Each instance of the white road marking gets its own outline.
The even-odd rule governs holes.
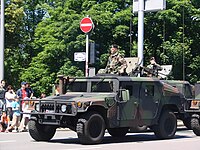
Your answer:
[[[0,141],[0,143],[12,143],[17,141],[15,140],[10,140],[6,141]]]

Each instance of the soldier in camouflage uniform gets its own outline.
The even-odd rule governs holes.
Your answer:
[[[125,69],[127,68],[127,63],[124,58],[124,57],[119,54],[118,50],[118,46],[114,44],[113,44],[110,50],[111,53],[108,59],[107,65],[105,69],[105,73],[114,74],[119,74],[121,75],[125,73]]]
[[[156,62],[155,58],[153,57],[150,58],[150,64],[146,67],[150,69],[148,73],[147,72],[147,76],[152,77],[156,76],[157,78],[158,76],[158,71],[161,71],[162,69],[162,67],[158,64]]]

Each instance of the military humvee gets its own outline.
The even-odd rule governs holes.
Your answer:
[[[124,137],[130,128],[140,126],[146,126],[152,129],[157,137],[160,139],[166,139],[173,138],[176,132],[177,126],[177,118],[184,118],[185,112],[183,107],[186,101],[184,95],[176,88],[162,81],[157,78],[143,77],[116,76],[112,75],[103,75],[105,76],[100,76],[77,78],[70,78],[59,75],[60,96],[53,96],[38,100],[38,101],[35,105],[35,110],[31,112],[31,117],[29,123],[29,132],[32,138],[37,141],[49,141],[54,135],[58,127],[68,128],[76,132],[82,144],[92,144],[99,143],[102,141],[106,129],[111,136],[116,137]]]
[[[162,80],[162,82],[164,82],[178,89],[180,93],[182,93],[183,94],[185,99],[188,101],[189,101],[194,98],[195,94],[194,96],[194,86],[189,83],[188,81],[174,80]],[[182,114],[177,116],[178,119],[182,120],[184,125],[189,129],[191,129],[191,115],[192,114],[185,112],[183,116]],[[190,106],[189,105],[188,103],[187,105],[187,102],[186,103],[183,107],[186,105]],[[189,107],[188,108],[189,110]]]
[[[184,96],[186,100],[184,107],[184,114],[178,115],[177,118],[181,119],[186,127],[189,129],[192,129],[197,136],[200,136],[200,84],[198,83],[195,84],[195,86],[191,85],[189,82],[185,81],[166,80],[165,80],[162,82],[164,82],[171,85],[179,90]]]
[[[191,129],[193,129],[193,132],[198,136],[200,136],[200,83],[196,83],[193,89],[193,92],[195,96],[193,98],[189,99],[187,99],[186,104],[184,109],[185,113],[189,114],[190,118],[191,122]]]

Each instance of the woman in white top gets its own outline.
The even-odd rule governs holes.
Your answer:
[[[28,114],[23,114],[22,119],[20,123],[20,127],[19,128],[20,130],[18,131],[22,132],[27,131],[27,127],[30,117],[30,115]],[[30,106],[29,104],[30,100],[30,98],[26,97],[24,99],[24,103],[22,105],[22,111],[25,113],[29,113],[33,110]]]
[[[7,114],[10,118],[11,121],[12,119],[12,103],[15,98],[16,95],[14,91],[13,90],[12,86],[10,84],[7,88],[5,95],[6,102],[6,106]]]

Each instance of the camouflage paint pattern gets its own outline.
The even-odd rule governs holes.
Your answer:
[[[75,128],[77,118],[83,113],[87,112],[91,110],[96,111],[104,116],[106,124],[106,128],[125,127],[134,127],[140,125],[145,125],[150,126],[157,123],[162,110],[166,105],[170,108],[172,106],[179,115],[183,112],[183,104],[185,100],[182,93],[176,88],[162,81],[157,78],[143,77],[138,77],[122,76],[111,75],[107,76],[102,76],[75,78],[71,78],[60,76],[60,82],[62,89],[61,93],[66,93],[59,96],[48,97],[45,99],[39,100],[43,111],[35,111],[30,115],[41,117],[41,116],[56,115],[52,119],[57,118],[59,123],[58,126],[66,127]],[[112,92],[92,92],[92,83],[94,80],[98,85],[104,82],[108,83],[112,82],[113,90]],[[67,86],[65,83],[69,85],[76,82],[87,82],[87,88],[86,92],[72,92],[65,91]],[[124,101],[120,95],[120,90],[123,89],[129,90],[130,96],[130,100]],[[59,110],[63,104],[67,105],[69,109],[74,109],[63,113]],[[47,123],[51,123],[52,121],[45,120],[44,124]],[[49,108],[52,110],[48,112]],[[70,116],[70,122],[68,119]],[[42,120],[43,117],[39,119]]]
[[[125,72],[120,72],[120,70],[126,71],[125,70],[127,67],[127,63],[125,59],[117,52],[115,53],[110,55],[108,59],[107,65],[105,69],[105,73],[114,74],[118,74],[123,73]]]

